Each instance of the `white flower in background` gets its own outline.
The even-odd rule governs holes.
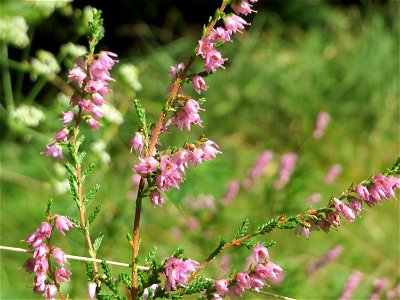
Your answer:
[[[60,194],[64,194],[68,192],[70,192],[70,188],[68,179],[67,179],[60,181],[56,181],[54,185],[54,186],[56,193]]]
[[[105,102],[102,106],[102,108],[104,112],[104,116],[106,120],[112,123],[119,125],[123,123],[123,118],[121,113],[114,107],[113,106],[106,103]]]
[[[25,20],[22,16],[2,16],[0,24],[0,41],[8,45],[9,44],[19,48],[25,48],[29,43],[29,39],[27,35],[27,30],[28,32],[29,27]]]
[[[34,76],[35,77],[38,75],[43,75],[48,77],[51,78],[57,73],[60,71],[60,67],[56,59],[52,53],[41,49],[39,49],[36,53],[36,58],[33,58],[31,62],[31,66],[33,70]]]
[[[76,57],[82,56],[86,54],[87,52],[87,50],[85,46],[80,45],[69,42],[69,43],[61,45],[60,52],[65,55],[69,55],[75,58]]]
[[[67,173],[66,169],[64,165],[58,162],[55,162],[53,166],[53,168],[55,172],[57,175],[57,176],[61,177],[65,177],[66,173]]]
[[[56,96],[56,101],[59,105],[63,107],[68,108],[70,104],[70,101],[71,97],[69,97],[65,94],[60,92]]]
[[[106,164],[109,163],[110,159],[110,156],[108,152],[106,152],[106,145],[104,141],[102,140],[98,140],[92,144],[92,148],[93,152],[97,154],[100,158],[102,162],[102,163]]]
[[[45,114],[40,110],[39,109],[32,106],[21,105],[21,106],[17,108],[10,113],[10,117],[20,124],[23,124],[30,127],[34,127],[38,126],[39,122],[45,119]]]
[[[39,10],[39,11],[44,17],[48,17],[49,16],[57,9],[63,8],[65,6],[71,2],[73,1],[71,0],[23,0],[24,4],[28,5],[35,8]]]
[[[135,66],[132,64],[123,64],[125,65],[121,65],[118,69],[119,72],[122,77],[123,81],[127,83],[134,91],[138,91],[142,90],[142,85],[139,81],[138,77],[139,73],[139,69]]]

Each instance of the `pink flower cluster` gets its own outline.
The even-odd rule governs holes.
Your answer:
[[[165,273],[167,277],[165,284],[165,289],[170,292],[171,288],[175,291],[179,285],[184,286],[187,282],[189,278],[191,273],[195,271],[197,266],[199,266],[199,263],[193,260],[189,259],[185,260],[173,257],[170,257],[166,263],[165,268]]]
[[[334,182],[335,182],[336,178],[339,176],[342,171],[342,166],[339,164],[335,164],[328,170],[327,174],[326,174],[324,179],[325,183],[330,184]]]
[[[363,276],[361,272],[357,271],[352,274],[351,274],[347,280],[341,296],[340,295],[339,300],[346,300],[351,299],[351,297],[354,291],[358,286],[361,282]]]
[[[232,5],[232,7],[236,14],[230,14],[224,18],[224,27],[220,26],[213,29],[209,35],[199,40],[196,50],[196,54],[204,59],[204,66],[207,73],[213,73],[219,68],[224,68],[224,63],[227,59],[222,57],[222,54],[215,48],[225,42],[230,41],[233,33],[240,32],[247,25],[251,25],[238,15],[247,15],[256,11],[252,9],[252,3],[256,3],[258,0],[244,0],[239,3]],[[197,92],[200,93],[200,89],[207,89],[203,78],[197,75],[192,80],[194,86]]]
[[[339,245],[337,245],[331,249],[322,257],[315,260],[310,261],[308,266],[307,273],[307,274],[311,275],[330,262],[336,259],[343,251],[343,247]]]
[[[151,192],[150,198],[154,207],[163,205],[164,201],[160,191],[167,191],[171,188],[179,189],[180,183],[184,181],[184,177],[186,170],[190,167],[191,163],[195,167],[205,161],[211,161],[215,156],[221,152],[217,150],[218,146],[214,141],[201,139],[196,145],[191,144],[186,146],[188,148],[181,148],[175,152],[166,151],[154,157],[141,158],[138,164],[135,165],[133,169],[138,174],[146,177],[151,175],[155,175],[155,184],[157,188]]]
[[[293,153],[288,153],[281,156],[281,168],[279,174],[279,178],[274,184],[274,188],[278,190],[284,187],[289,181],[293,171],[295,165],[298,158],[297,154]]]
[[[400,179],[393,176],[387,177],[383,175],[379,174],[373,178],[371,184],[367,185],[369,186],[359,185],[355,186],[354,189],[355,193],[369,206],[371,206],[375,204],[379,204],[383,199],[388,200],[395,197],[395,190],[400,188]]]
[[[33,289],[35,293],[41,293],[47,299],[54,299],[58,291],[56,283],[65,282],[69,281],[72,273],[65,267],[67,261],[64,252],[58,247],[51,249],[47,241],[51,237],[53,226],[48,222],[43,222],[36,232],[32,233],[23,241],[28,243],[29,248],[33,249],[33,257],[27,260],[23,265],[28,273],[35,273],[34,280],[34,285]],[[69,230],[73,225],[65,216],[57,216],[55,222],[55,226],[63,236],[65,235],[64,230]],[[59,266],[55,271],[49,270],[50,263],[49,265],[50,253]],[[52,279],[56,281],[51,284],[47,274],[52,274]]]
[[[246,189],[252,188],[251,187],[255,181],[259,179],[267,165],[270,163],[273,158],[274,155],[272,151],[268,150],[262,153],[257,159],[257,160],[254,165],[250,170],[248,176],[249,177],[245,179],[243,183],[243,184]]]
[[[265,280],[270,280],[277,279],[279,274],[283,273],[283,269],[271,261],[267,248],[260,244],[259,244],[254,247],[252,260],[254,261],[254,265],[251,265],[248,272],[241,272],[228,279],[223,279],[215,281],[215,293],[212,294],[212,299],[217,300],[223,299],[228,296],[233,299],[241,296],[245,290],[253,290],[259,292],[263,286],[268,285]]]
[[[318,139],[322,138],[325,132],[325,130],[330,121],[331,117],[330,116],[327,112],[321,112],[318,116],[317,118],[316,125],[315,129],[313,133],[313,137],[316,139]]]
[[[93,130],[97,130],[100,124],[98,120],[104,117],[104,113],[101,107],[105,102],[103,96],[108,92],[108,81],[115,81],[110,75],[110,70],[117,61],[112,57],[117,57],[117,54],[106,51],[101,51],[96,59],[88,66],[87,62],[81,57],[77,60],[74,66],[70,71],[68,77],[68,83],[72,83],[76,90],[74,94],[71,98],[71,106],[79,106],[79,112],[75,114],[72,110],[62,113],[63,128],[57,132],[54,138],[54,143],[47,145],[46,155],[55,157],[61,159],[63,155],[60,143],[65,142],[68,140],[71,129],[68,125],[75,119],[82,118]]]
[[[331,208],[333,209],[328,212],[324,216],[320,214],[313,214],[319,219],[309,221],[309,227],[298,226],[294,232],[298,235],[305,235],[308,240],[309,238],[311,230],[319,230],[321,229],[326,232],[329,232],[331,225],[335,228],[339,227],[341,223],[341,218],[339,213],[341,213],[348,221],[353,222],[357,214],[361,213],[363,201],[369,206],[375,205],[380,203],[382,199],[388,200],[395,197],[395,190],[400,188],[400,179],[394,176],[387,177],[381,174],[377,174],[368,185],[364,185],[360,184],[355,186],[351,191],[356,193],[359,198],[351,196],[349,196],[348,205],[341,200],[334,197],[331,201]]]

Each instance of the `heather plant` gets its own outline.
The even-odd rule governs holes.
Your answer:
[[[132,102],[139,120],[139,128],[131,128],[132,136],[127,146],[131,153],[132,181],[135,189],[131,220],[132,231],[125,235],[132,254],[129,262],[113,262],[97,256],[99,251],[107,241],[107,234],[92,234],[92,225],[101,222],[102,210],[100,205],[94,205],[100,189],[100,184],[89,185],[87,180],[96,173],[95,165],[89,162],[86,152],[95,151],[96,147],[84,147],[89,136],[96,137],[108,112],[104,109],[108,90],[117,88],[118,83],[112,75],[112,69],[119,64],[118,55],[110,51],[96,51],[96,46],[103,36],[101,12],[93,8],[93,19],[89,24],[88,51],[77,59],[66,77],[73,92],[68,109],[61,112],[59,125],[53,138],[41,155],[53,157],[57,163],[64,162],[67,173],[69,188],[76,210],[63,211],[62,207],[54,208],[56,200],[48,201],[46,216],[36,231],[28,235],[24,240],[32,256],[23,264],[27,272],[34,273],[32,290],[48,299],[69,297],[63,290],[66,283],[74,279],[74,271],[69,268],[71,258],[86,261],[87,291],[88,298],[177,299],[194,296],[203,299],[239,298],[247,292],[280,297],[268,292],[268,287],[283,280],[286,268],[270,254],[276,243],[269,235],[279,229],[291,231],[310,239],[318,230],[330,234],[339,230],[343,222],[362,222],[358,216],[396,197],[395,191],[400,187],[400,160],[391,167],[352,184],[319,208],[308,207],[296,213],[283,212],[256,225],[249,219],[241,219],[233,236],[220,236],[206,257],[196,257],[177,244],[167,255],[159,256],[156,247],[143,246],[145,240],[140,229],[146,211],[163,210],[171,199],[170,193],[190,184],[190,174],[224,154],[212,136],[202,132],[196,139],[182,133],[205,129],[207,125],[202,116],[206,114],[205,104],[215,100],[198,97],[210,88],[207,84],[208,78],[225,68],[230,59],[224,56],[224,49],[251,25],[245,18],[256,12],[256,1],[224,1],[204,27],[201,36],[188,59],[173,65],[168,73],[171,81],[166,90],[167,96],[157,119],[150,120],[141,101],[134,98]],[[189,231],[195,231],[201,226],[196,216],[204,222],[211,222],[241,194],[251,193],[269,167],[275,167],[270,173],[269,190],[278,193],[288,185],[296,170],[299,154],[292,152],[277,153],[265,149],[242,178],[231,178],[222,201],[216,203],[212,196],[206,195],[186,199],[187,211],[193,216],[187,219]],[[213,261],[232,249],[245,254],[239,271],[233,269],[216,277],[202,275]],[[61,234],[66,240],[73,231],[79,232],[89,257],[78,257],[65,253],[53,234]],[[311,261],[307,272],[312,273],[338,257],[343,248],[336,247],[319,260]],[[326,115],[317,119],[314,138],[321,139],[328,124]],[[328,172],[325,178],[326,183],[333,183],[343,167],[336,163]],[[347,283],[342,298],[347,299],[359,281],[355,275]],[[376,298],[388,284],[386,280],[376,280],[371,298]],[[111,266],[119,264],[131,270],[115,274]],[[186,140],[170,145],[170,136],[183,136]],[[208,246],[207,233],[200,232],[199,240]],[[142,247],[151,248],[147,253],[141,252]],[[138,89],[137,81],[133,81],[133,89]],[[126,67],[121,72],[133,71]]]

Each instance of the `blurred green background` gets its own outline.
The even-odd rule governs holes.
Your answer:
[[[294,1],[266,1],[255,6],[259,12],[251,20],[253,26],[220,49],[224,57],[228,57],[226,68],[207,78],[208,89],[202,117],[206,128],[196,128],[190,133],[175,131],[162,138],[163,144],[176,144],[197,139],[202,133],[218,144],[223,155],[190,171],[180,189],[166,194],[167,201],[163,207],[155,209],[145,202],[141,226],[141,252],[144,256],[153,245],[157,246],[159,260],[169,255],[181,244],[190,258],[201,262],[215,248],[221,238],[231,239],[244,219],[249,218],[253,229],[280,214],[297,214],[308,208],[307,198],[318,192],[322,199],[311,207],[323,207],[332,196],[338,196],[353,182],[358,182],[391,166],[399,154],[399,1]],[[77,217],[75,205],[65,187],[65,175],[62,164],[40,154],[60,127],[60,112],[66,111],[71,91],[65,81],[78,49],[64,46],[68,41],[86,46],[87,21],[90,17],[89,4],[104,11],[106,37],[98,48],[118,53],[120,62],[113,71],[116,81],[107,100],[115,109],[98,132],[84,131],[86,138],[83,149],[88,152],[86,163],[96,162],[96,170],[88,179],[87,190],[98,181],[102,186],[90,208],[100,203],[102,210],[91,230],[95,237],[102,231],[107,234],[97,257],[129,263],[131,252],[125,236],[132,229],[135,187],[132,183],[132,167],[135,162],[129,151],[129,140],[139,125],[132,99],[139,98],[146,109],[148,120],[155,120],[166,98],[170,66],[187,59],[194,49],[203,24],[218,4],[201,1],[137,1],[122,1],[77,1],[69,3],[46,1],[5,1],[1,2],[1,159],[1,228],[0,245],[26,247],[21,241],[43,221],[47,200],[53,197],[55,213]],[[399,284],[399,207],[396,199],[364,210],[354,223],[344,222],[338,232],[312,232],[310,241],[295,235],[293,231],[275,231],[258,239],[264,241],[275,240],[278,244],[270,250],[271,259],[285,270],[284,281],[272,285],[266,291],[294,298],[307,299],[338,299],[348,276],[357,270],[365,274],[360,286],[354,293],[354,299],[368,299],[376,278],[388,278],[389,284],[382,296]],[[22,269],[26,254],[1,251],[0,299],[40,299],[31,290],[33,278]],[[230,180],[243,181],[259,155],[266,150],[274,151],[273,160],[250,190],[242,189],[231,205],[222,206],[221,202]],[[250,251],[228,251],[209,265],[203,274],[216,278],[226,278],[233,269],[241,271]],[[71,260],[72,282],[62,285],[72,299],[87,297],[83,263]],[[278,176],[281,155],[290,152],[297,153],[298,159],[291,181],[278,192],[272,187]],[[72,231],[64,239],[60,235],[54,240],[66,253],[87,256],[82,235]],[[344,248],[340,256],[313,274],[307,274],[308,264],[338,245]],[[318,113],[325,111],[332,117],[321,140],[312,138]],[[326,174],[335,163],[343,167],[334,184],[323,182]],[[199,207],[203,197],[212,196],[218,212]],[[17,26],[9,20],[14,16],[23,16],[29,28],[24,36],[24,26]],[[41,58],[40,48],[54,54],[55,62]],[[267,299],[266,295],[247,293],[245,299]],[[115,274],[129,270],[113,267]],[[15,31],[22,27],[21,39]],[[196,97],[191,87],[186,87],[189,93]]]

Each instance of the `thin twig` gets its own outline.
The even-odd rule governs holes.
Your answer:
[[[86,257],[71,255],[65,254],[65,257],[72,260],[84,261],[88,261],[101,263],[103,260]],[[32,253],[33,251],[31,250],[20,248],[13,247],[3,246],[0,245],[0,250],[12,251],[17,252],[28,253]],[[104,260],[108,265],[113,265],[127,267],[131,267],[131,265],[126,263],[116,262],[114,261]],[[141,270],[149,270],[149,267],[140,266],[136,267]]]
[[[251,292],[265,295],[271,296],[278,299],[291,300],[297,300],[294,298],[292,298],[276,294],[270,292],[262,291],[257,292],[257,291],[250,290]]]

